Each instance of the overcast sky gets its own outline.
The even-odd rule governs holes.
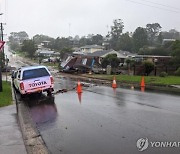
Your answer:
[[[0,0],[0,11],[5,14],[0,18],[2,22],[6,22],[5,31],[8,35],[11,32],[25,31],[29,34],[30,38],[36,34],[44,34],[55,38],[64,36],[65,37],[70,36],[68,35],[75,36],[75,35],[84,36],[90,34],[97,34],[106,35],[110,31],[110,27],[113,23],[113,19],[122,19],[124,23],[124,32],[128,31],[133,32],[138,26],[145,27],[147,23],[153,23],[158,22],[162,26],[162,30],[169,30],[174,28],[180,32],[180,0],[87,0],[21,0]]]

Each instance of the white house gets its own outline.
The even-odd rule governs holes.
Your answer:
[[[60,53],[50,50],[44,49],[38,49],[36,52],[36,54],[40,56],[51,57],[60,56]]]
[[[88,53],[94,53],[94,52],[103,50],[105,48],[103,46],[95,45],[87,45],[85,46],[84,46],[80,48],[80,52],[85,53],[85,54]]]

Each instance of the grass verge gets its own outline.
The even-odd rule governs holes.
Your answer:
[[[180,77],[176,76],[158,77],[160,76],[145,76],[145,83],[151,85],[161,85],[165,86],[170,85],[180,85]],[[141,76],[137,76],[123,75],[115,75],[116,76],[116,80],[120,82],[127,83],[135,83],[139,84],[141,81]],[[87,75],[86,76],[94,78],[103,79],[112,80],[114,75]]]
[[[11,104],[12,104],[12,98],[11,83],[9,82],[3,81],[2,84],[3,88],[3,92],[0,92],[0,107],[7,106]]]

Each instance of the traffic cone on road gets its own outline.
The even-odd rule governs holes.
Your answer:
[[[140,87],[141,85],[141,91],[144,92],[145,90],[145,80],[143,75],[141,81]]]
[[[140,87],[141,85],[141,87],[145,87],[145,83],[144,76],[142,76],[141,83]]]
[[[114,75],[112,86],[112,88],[117,88],[117,86],[115,77]]]
[[[78,94],[79,93],[82,93],[82,89],[80,81],[78,81],[76,90]]]

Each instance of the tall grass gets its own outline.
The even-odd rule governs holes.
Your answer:
[[[0,107],[6,106],[12,104],[12,98],[11,83],[9,82],[4,81],[2,82],[3,90],[4,91],[0,92]]]
[[[180,85],[180,77],[176,76],[158,77],[160,76],[145,76],[145,80],[146,84],[161,85]],[[140,83],[141,79],[141,76],[137,76],[123,75],[115,75],[116,76],[116,80],[124,83]],[[105,79],[112,80],[114,75],[93,75],[89,75],[89,77],[99,78],[101,79]]]

